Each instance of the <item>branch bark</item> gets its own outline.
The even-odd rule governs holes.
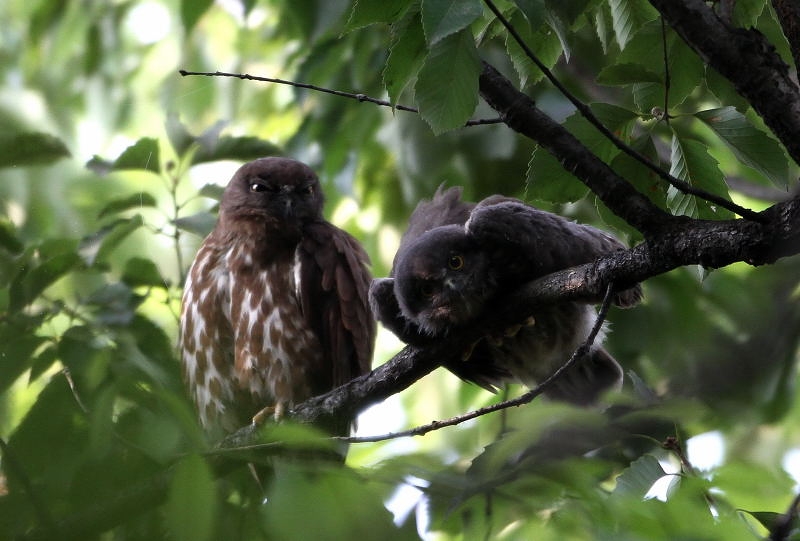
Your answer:
[[[754,109],[783,144],[795,162],[800,164],[800,90],[790,76],[788,67],[765,37],[755,29],[732,28],[718,17],[704,0],[650,0],[651,4],[659,11],[666,21],[681,37],[706,63],[732,82],[737,91],[748,100]]]

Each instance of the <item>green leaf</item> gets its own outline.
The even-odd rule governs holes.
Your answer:
[[[713,109],[697,112],[694,116],[710,127],[732,151],[736,157],[746,165],[754,169],[762,174],[778,187],[784,189],[788,188],[788,164],[784,153],[778,143],[763,132],[753,126],[744,115],[738,112],[735,108],[729,106],[717,109]]]
[[[645,23],[654,19],[658,16],[658,12],[653,8],[644,0],[609,0],[609,4],[611,8],[612,22],[613,27],[620,50],[624,50],[631,38]]]
[[[176,541],[204,541],[212,538],[217,509],[216,488],[210,469],[203,459],[196,455],[190,455],[178,463],[175,467],[175,473],[171,483],[165,514],[168,528]]]
[[[616,482],[616,486],[614,490],[614,495],[634,496],[642,499],[652,487],[655,482],[667,475],[656,458],[652,455],[647,454],[642,456],[635,461],[618,476]]]
[[[583,198],[588,192],[588,188],[573,175],[563,168],[559,161],[542,148],[537,147],[532,154],[527,171],[526,188],[526,196],[533,199],[557,203],[567,203],[576,201]]]
[[[544,24],[546,12],[547,13],[544,0],[514,0],[514,2],[528,21],[531,28],[537,28]],[[520,27],[515,25],[515,28],[519,29]]]
[[[708,153],[705,145],[697,141],[680,136],[674,132],[671,145],[671,161],[670,174],[679,179],[686,181],[692,186],[702,189],[713,194],[728,198],[728,190],[722,173],[718,167],[718,162]],[[703,200],[683,193],[671,186],[668,190],[667,197],[667,206],[673,213],[704,218],[732,218],[732,212],[715,207]]]
[[[180,0],[180,10],[181,20],[185,31],[188,33],[192,30],[199,19],[208,9],[213,4],[213,0]]]
[[[33,354],[46,339],[34,334],[35,329],[31,329],[26,323],[12,320],[0,326],[0,375],[0,392],[4,392],[34,361]]]
[[[142,226],[144,222],[141,215],[136,215],[129,219],[121,219],[116,221],[112,224],[104,227],[95,233],[83,239],[80,244],[79,251],[87,265],[92,266],[98,263],[104,262],[108,256],[123,240],[137,229]]]
[[[48,287],[72,270],[79,266],[81,259],[77,252],[71,251],[65,251],[49,258],[31,269],[25,268],[17,275],[10,286],[9,299],[9,307],[12,312],[20,309],[29,304]]]
[[[539,59],[547,67],[551,69],[562,55],[562,50],[558,35],[552,31],[547,24],[542,23],[533,30],[526,24],[522,16],[517,13],[512,16],[510,21],[518,31],[524,42],[528,44]],[[521,86],[529,85],[538,81],[543,77],[542,71],[536,66],[517,42],[511,35],[507,33],[505,40],[507,52],[520,78]]]
[[[225,188],[225,187],[218,184],[207,183],[199,190],[198,195],[216,200],[221,201]]]
[[[138,257],[132,257],[126,262],[121,279],[125,283],[132,287],[140,286],[157,287],[165,288],[169,285],[161,275],[155,263],[149,259]]]
[[[383,71],[383,82],[389,96],[390,101],[394,104],[398,103],[401,95],[412,79],[416,76],[424,62],[426,45],[419,12],[406,14],[404,19],[392,26],[392,39],[389,55]]]
[[[14,225],[7,218],[0,217],[0,245],[12,254],[17,254],[23,251],[24,246],[20,240],[16,237]]]
[[[606,85],[624,85],[645,82],[662,83],[662,77],[643,66],[639,64],[625,63],[611,65],[601,70],[596,79],[598,83]]]
[[[174,225],[180,229],[183,230],[194,233],[202,237],[204,237],[211,232],[215,225],[217,220],[216,216],[208,212],[203,212],[192,215],[179,218],[174,221]]]
[[[98,174],[103,175],[113,171],[130,170],[141,170],[150,171],[156,173],[160,173],[159,144],[155,138],[144,137],[126,149],[115,161],[111,162],[95,155],[85,166]]]
[[[146,192],[139,192],[126,197],[113,200],[104,206],[98,213],[98,218],[102,218],[110,214],[114,214],[134,208],[153,207],[157,204],[156,199],[150,194]]]
[[[378,23],[391,23],[397,20],[413,1],[411,0],[356,0],[344,29],[344,33],[367,26]]]
[[[422,24],[428,45],[432,47],[449,36],[466,28],[483,13],[482,3],[478,0],[422,0]]]
[[[222,136],[210,145],[201,145],[200,149],[195,153],[192,159],[192,164],[204,163],[223,160],[248,161],[262,157],[283,155],[283,150],[273,143],[254,136]]]
[[[451,129],[462,127],[474,112],[478,102],[478,78],[480,71],[480,62],[470,30],[463,30],[440,41],[432,47],[419,74],[415,89],[417,100],[421,115],[437,135]]]
[[[19,167],[33,165],[46,165],[62,158],[69,157],[70,153],[63,141],[52,135],[39,132],[20,132],[18,133],[6,133],[0,134],[0,167]]]
[[[547,25],[557,37],[566,62],[569,61],[571,51],[570,46],[570,42],[568,34],[568,29],[564,22],[556,15],[552,12],[548,10],[546,17]]]

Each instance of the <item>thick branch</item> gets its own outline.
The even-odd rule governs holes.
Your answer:
[[[788,67],[765,37],[756,30],[732,28],[723,22],[703,0],[650,0],[651,4],[659,11],[667,22],[706,63],[732,82],[737,91],[748,100],[767,125],[785,146],[796,163],[800,163],[800,90],[790,77]]]
[[[800,68],[800,5],[794,0],[772,0],[772,5],[775,10],[785,36],[788,40],[796,69]]]
[[[697,264],[716,269],[740,261],[755,265],[771,263],[782,257],[800,253],[800,197],[774,206],[764,213],[769,223],[762,224],[744,220],[710,221],[675,218],[671,227],[655,238],[630,249],[610,254],[592,263],[557,272],[532,282],[510,296],[502,313],[491,314],[488,319],[463,332],[423,348],[407,347],[383,366],[328,393],[302,403],[291,412],[292,417],[301,422],[312,422],[338,415],[353,415],[393,394],[405,389],[415,381],[450,359],[470,341],[494,328],[501,328],[523,320],[543,304],[572,300],[599,302],[611,282],[621,289],[681,266]]]
[[[516,89],[511,82],[485,61],[479,81],[480,93],[487,103],[497,111],[509,127],[535,141],[559,159],[564,167],[590,188],[612,211],[648,237],[655,234],[670,223],[673,217],[660,209],[585,147],[576,137],[537,108],[533,100]]]

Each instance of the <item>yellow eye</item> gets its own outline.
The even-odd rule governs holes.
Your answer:
[[[464,264],[464,260],[462,256],[458,255],[451,255],[448,261],[448,266],[453,270],[460,270]]]
[[[250,185],[250,191],[253,192],[262,192],[267,191],[267,186],[261,183],[253,183],[251,184]]]

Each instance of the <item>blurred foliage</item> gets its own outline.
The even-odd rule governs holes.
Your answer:
[[[277,153],[301,159],[319,171],[327,196],[327,215],[365,242],[378,276],[387,274],[404,222],[413,206],[443,182],[463,185],[469,199],[504,192],[636,240],[639,235],[615,217],[552,157],[501,125],[461,127],[469,119],[495,116],[476,94],[479,59],[489,60],[538,100],[539,105],[660,206],[672,212],[713,219],[730,217],[728,212],[668,188],[600,136],[550,85],[480,0],[430,0],[118,0],[110,1],[5,0],[0,7],[0,441],[0,538],[65,538],[58,528],[68,524],[80,539],[129,539],[605,539],[759,539],[787,508],[800,476],[800,412],[795,390],[800,314],[796,260],[758,269],[739,264],[713,272],[684,268],[647,281],[644,305],[613,314],[609,347],[629,371],[631,385],[601,413],[541,402],[413,439],[352,445],[346,468],[276,457],[265,500],[244,466],[224,476],[184,394],[176,354],[176,325],[183,274],[203,234],[211,229],[221,188],[241,161]],[[536,54],[619,137],[691,184],[760,210],[797,189],[797,168],[730,83],[705,66],[644,0],[498,0],[498,5]],[[461,413],[499,399],[439,371],[362,416],[361,430],[381,433]],[[251,73],[377,97],[420,108],[419,115],[297,88],[229,78],[180,77],[178,69]],[[788,46],[772,11],[760,0],[736,1],[733,24],[760,29],[790,65]],[[383,363],[400,345],[384,334],[374,364]],[[660,444],[676,435],[694,469]],[[286,441],[286,432],[265,434],[265,442]]]

